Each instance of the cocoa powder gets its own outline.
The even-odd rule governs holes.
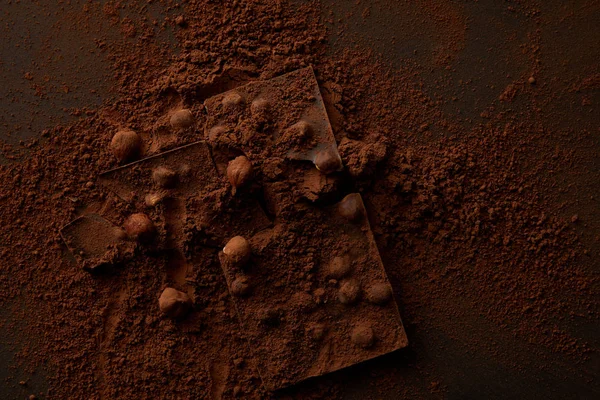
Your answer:
[[[533,70],[496,89],[496,96],[483,104],[478,118],[466,118],[452,110],[452,93],[462,96],[468,89],[454,90],[444,79],[434,82],[427,74],[428,62],[450,68],[467,41],[462,7],[426,0],[408,24],[411,30],[421,31],[431,14],[436,22],[431,36],[443,44],[427,57],[390,66],[388,60],[360,46],[333,50],[325,24],[338,36],[351,37],[318,2],[220,2],[192,0],[181,6],[169,1],[161,2],[169,16],[153,24],[143,4],[112,1],[81,11],[82,16],[97,11],[119,31],[117,37],[103,37],[98,44],[114,73],[116,98],[93,110],[75,109],[76,121],[43,131],[39,137],[1,148],[6,164],[0,166],[1,269],[3,326],[13,326],[7,321],[24,321],[26,336],[14,330],[8,341],[23,346],[16,363],[47,370],[48,388],[41,398],[349,398],[354,390],[374,398],[443,397],[448,386],[462,377],[454,367],[463,353],[474,353],[521,374],[540,370],[570,382],[598,376],[593,364],[597,343],[593,335],[583,334],[584,326],[598,326],[597,267],[590,258],[597,253],[582,221],[562,212],[556,174],[566,174],[573,164],[584,177],[598,176],[578,158],[598,145],[591,129],[573,131],[551,121],[564,113],[554,105],[559,98],[545,82],[538,58],[542,41],[535,31],[530,35],[525,59],[531,58]],[[97,213],[119,227],[143,205],[128,203],[98,183],[100,173],[120,166],[109,148],[114,134],[128,128],[141,135],[144,157],[204,139],[205,99],[252,81],[270,78],[311,65],[319,82],[345,169],[336,177],[311,176],[278,182],[290,166],[284,161],[261,159],[262,148],[253,149],[261,174],[254,179],[264,187],[266,201],[250,186],[233,198],[224,172],[228,164],[215,158],[224,190],[201,189],[201,195],[226,208],[245,204],[247,198],[262,203],[269,214],[297,216],[297,197],[332,204],[353,191],[360,192],[409,337],[410,349],[274,393],[266,393],[239,323],[218,258],[218,239],[179,251],[137,246],[134,255],[108,273],[90,274],[72,257],[60,236],[60,229],[78,216]],[[173,319],[161,315],[158,300],[165,287],[183,291],[191,285],[192,311],[189,318]],[[539,16],[539,6],[517,2],[511,12],[534,24],[553,21]],[[590,73],[573,85],[581,103],[588,104],[598,86]],[[373,327],[360,325],[350,336],[367,349],[373,340]],[[87,32],[95,24],[77,14],[73,29]],[[431,353],[454,358],[451,368],[440,368]],[[185,108],[186,123],[172,130],[173,115]],[[157,36],[174,31],[172,48],[158,41]],[[217,222],[196,231],[216,230],[213,237],[226,237]],[[327,334],[325,327],[314,325],[308,332],[318,339]],[[288,257],[307,257],[307,249],[300,246]],[[253,118],[260,119],[269,111],[255,105]],[[240,218],[224,216],[224,230]],[[180,227],[188,239],[204,235]],[[367,5],[359,12],[365,19],[374,11]],[[276,205],[267,202],[274,192],[281,194]],[[599,196],[591,189],[578,193],[582,197]],[[459,354],[452,354],[449,343],[458,343]],[[588,382],[590,392],[599,391],[597,383]],[[589,149],[579,149],[575,143],[590,143]],[[161,224],[164,243],[170,243]],[[317,224],[302,227],[309,233]],[[535,84],[524,84],[534,74]],[[300,163],[292,168],[314,168]],[[366,386],[355,389],[352,380]],[[384,293],[368,294],[378,300]]]

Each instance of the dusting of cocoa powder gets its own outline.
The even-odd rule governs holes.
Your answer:
[[[319,3],[191,1],[181,6],[169,1],[160,2],[170,16],[146,18],[146,5],[108,1],[99,11],[120,33],[120,38],[99,38],[97,44],[112,67],[117,97],[96,110],[76,110],[81,119],[43,131],[41,136],[13,146],[3,142],[2,155],[8,162],[0,166],[1,284],[0,303],[9,321],[23,320],[30,343],[21,348],[18,361],[31,369],[43,366],[48,375],[48,388],[39,398],[352,398],[444,397],[444,391],[468,397],[454,383],[468,381],[459,365],[476,370],[480,364],[526,377],[533,370],[542,387],[556,381],[587,382],[581,393],[599,392],[593,361],[598,340],[585,329],[598,326],[598,281],[594,274],[597,234],[588,232],[576,204],[565,203],[561,180],[573,167],[590,182],[598,176],[578,158],[598,149],[592,128],[575,131],[552,121],[573,118],[555,104],[575,97],[581,107],[590,107],[598,80],[579,78],[571,91],[555,95],[557,79],[539,63],[541,40],[535,24],[555,24],[554,19],[541,17],[539,7],[518,1],[501,12],[532,24],[527,46],[507,34],[506,42],[527,66],[525,73],[485,86],[495,95],[471,106],[482,113],[473,119],[452,111],[455,104],[469,104],[469,77],[456,89],[446,76],[469,41],[464,7],[436,1],[416,2],[404,33],[423,32],[429,50],[393,67],[363,47],[332,50],[320,13],[338,36],[349,38]],[[409,349],[272,394],[264,391],[257,366],[243,334],[219,262],[223,231],[241,219],[233,215],[191,230],[175,224],[183,211],[164,195],[186,170],[155,170],[146,177],[153,192],[131,204],[98,183],[100,173],[118,167],[120,162],[155,154],[204,139],[204,100],[252,81],[270,78],[311,65],[322,90],[344,168],[337,176],[308,175],[301,181],[277,181],[292,168],[314,168],[309,165],[262,159],[260,145],[246,155],[261,174],[252,177],[265,186],[265,200],[248,181],[235,197],[215,155],[222,189],[202,188],[188,211],[215,215],[229,207],[247,206],[247,217],[263,205],[269,215],[300,216],[294,198],[330,205],[352,192],[360,192],[409,337]],[[90,274],[71,255],[60,236],[61,228],[80,215],[100,214],[116,227],[128,227],[127,219],[142,212],[156,225],[156,244],[136,244],[134,254],[106,273]],[[373,308],[389,305],[388,285],[371,282],[363,287],[348,277],[357,262],[337,253],[325,267],[340,286],[289,297],[300,311],[339,295],[346,300],[365,298]],[[360,320],[346,336],[365,352],[378,345],[378,330]],[[188,318],[171,318],[160,311],[159,300],[167,288],[177,290]],[[259,99],[249,104],[253,123],[264,127],[273,117],[273,104]],[[331,327],[316,321],[301,333],[316,343],[327,338]],[[254,283],[239,272],[231,290],[242,298],[252,295]],[[284,258],[310,259],[317,250],[289,244]],[[260,317],[269,327],[281,321],[281,310],[265,307]],[[136,132],[129,143],[116,150],[110,143],[118,132]],[[360,215],[350,197],[340,213],[351,220]],[[243,97],[228,96],[221,104],[231,110],[244,103]],[[378,14],[378,5],[363,5],[357,15],[366,18]],[[77,13],[74,28],[86,31],[95,25]],[[172,48],[152,39],[173,30]],[[269,246],[269,236],[254,236],[252,246]],[[176,248],[184,237],[194,244],[181,255]],[[443,70],[438,80],[427,71],[431,64]],[[24,344],[20,332],[14,330],[8,341]],[[577,192],[581,199],[599,196],[590,189]],[[309,222],[301,229],[310,233],[318,224]],[[158,251],[155,246],[171,244],[172,249]],[[267,202],[277,192],[279,204]],[[292,114],[276,117],[297,120]]]

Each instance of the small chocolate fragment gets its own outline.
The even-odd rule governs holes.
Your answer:
[[[338,256],[333,258],[329,264],[328,269],[328,276],[333,278],[338,279],[342,278],[346,276],[351,272],[352,266],[350,260],[348,256]]]
[[[366,294],[367,300],[372,303],[380,305],[386,304],[391,299],[392,295],[392,290],[389,284],[385,283],[376,283],[367,289]]]
[[[249,243],[246,239],[241,236],[236,236],[229,240],[229,241],[223,249],[223,252],[232,267],[241,267],[245,265],[248,261],[251,255],[251,248]]]
[[[152,178],[155,184],[160,187],[165,188],[173,187],[177,180],[177,173],[169,168],[163,166],[159,166],[153,170],[152,174]]]
[[[133,160],[140,156],[142,143],[140,136],[132,130],[120,130],[113,137],[110,144],[110,150],[120,163]]]
[[[353,193],[346,196],[338,205],[338,211],[340,215],[346,219],[351,222],[359,222],[363,218],[364,214],[364,207],[359,193]]]
[[[194,119],[193,115],[191,111],[187,109],[181,109],[172,114],[170,118],[170,124],[172,128],[177,129],[184,129],[189,127],[194,124]]]
[[[171,318],[180,318],[187,314],[191,306],[192,302],[189,296],[185,293],[172,288],[168,287],[162,293],[159,299],[159,308],[165,315]]]
[[[128,217],[123,226],[127,234],[131,239],[143,242],[151,241],[153,239],[156,232],[156,229],[153,222],[146,214],[140,213],[136,213]]]
[[[231,283],[231,293],[235,296],[242,297],[247,296],[250,292],[251,288],[246,277],[242,276],[237,276],[235,280]]]
[[[323,173],[328,174],[341,170],[342,166],[342,162],[340,156],[333,148],[329,147],[327,149],[321,150],[317,152],[314,159],[314,163],[317,169]]]
[[[365,349],[371,347],[374,343],[375,339],[373,331],[371,327],[367,324],[360,324],[353,329],[351,333],[351,341],[357,346]]]
[[[342,304],[349,305],[355,303],[359,299],[360,293],[360,285],[358,281],[352,279],[346,280],[342,283],[338,292],[338,299]]]
[[[238,188],[246,184],[250,179],[252,175],[252,166],[249,160],[244,156],[238,156],[233,160],[229,162],[226,173],[230,183],[232,187],[233,194],[235,194]]]

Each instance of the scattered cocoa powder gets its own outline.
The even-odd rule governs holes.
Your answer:
[[[521,75],[488,83],[492,95],[467,103],[473,79],[485,80],[485,74],[449,79],[432,77],[430,64],[450,73],[468,42],[466,7],[438,1],[417,2],[406,25],[434,43],[430,51],[393,66],[361,46],[333,52],[323,22],[344,39],[350,36],[336,14],[325,12],[318,3],[258,2],[218,2],[191,0],[182,7],[164,0],[166,10],[186,15],[155,21],[121,16],[121,9],[143,16],[145,6],[108,1],[98,11],[122,32],[123,40],[97,40],[112,68],[118,100],[109,100],[97,110],[76,110],[81,119],[43,131],[42,135],[14,146],[3,142],[1,152],[7,163],[0,166],[2,309],[11,310],[7,320],[24,320],[33,343],[19,353],[24,363],[48,369],[48,398],[268,398],[345,398],[350,392],[366,394],[361,398],[440,397],[452,386],[459,397],[469,397],[454,385],[464,379],[455,366],[474,354],[521,375],[537,374],[539,391],[562,380],[579,393],[597,393],[596,336],[587,332],[598,328],[597,226],[580,204],[596,205],[598,173],[587,160],[597,160],[597,117],[589,117],[580,110],[595,105],[593,71],[584,69],[568,91],[557,84],[568,79],[551,63],[569,59],[564,55],[548,57],[548,41],[539,37],[573,18],[571,12],[540,13],[546,6],[520,1],[502,8],[502,13],[526,22],[530,30],[517,40],[503,27],[507,42],[526,66]],[[251,81],[270,78],[311,64],[321,85],[330,89],[327,108],[345,168],[341,187],[360,191],[409,336],[410,348],[378,361],[304,383],[277,394],[265,393],[238,321],[218,260],[218,246],[197,249],[189,266],[170,254],[137,247],[135,256],[109,274],[91,275],[69,256],[59,230],[78,216],[99,213],[117,225],[139,210],[95,182],[101,173],[117,166],[130,152],[111,153],[110,143],[116,131],[129,128],[140,135],[143,154],[154,154],[205,138],[203,131],[192,126],[184,135],[169,131],[171,114],[185,106],[201,127],[206,115],[201,101]],[[172,320],[161,315],[157,299],[166,286],[181,289],[181,271],[194,290],[191,319]],[[294,166],[252,158],[261,172],[257,181],[264,185]],[[377,332],[359,324],[347,337],[367,348],[378,341]],[[298,193],[305,181],[267,184],[264,192]],[[173,28],[177,52],[153,40],[156,26],[160,32]],[[255,123],[264,123],[274,110],[252,102]],[[241,200],[228,199],[227,192],[203,190],[202,195],[229,203],[253,198],[250,192]],[[322,340],[329,330],[325,324],[306,327],[314,340]],[[297,213],[292,201],[282,201],[269,213]],[[282,318],[278,309],[266,310],[264,320],[273,325]],[[308,257],[314,250],[298,247],[285,257]],[[358,13],[363,19],[377,14],[377,2]],[[89,6],[81,23],[73,29],[87,30]],[[576,129],[560,122],[574,119],[586,128]],[[244,99],[227,99],[227,107],[242,103]],[[268,238],[257,238],[256,246],[268,246]],[[360,388],[347,385],[352,380],[363,383]],[[352,190],[331,189],[339,196]],[[16,331],[10,341],[23,342]],[[311,202],[327,197],[310,195]]]

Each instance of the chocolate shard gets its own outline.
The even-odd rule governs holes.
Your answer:
[[[113,266],[128,259],[133,256],[134,243],[127,240],[126,232],[105,219],[101,216],[96,214],[89,214],[80,217],[72,221],[61,229],[60,234],[68,248],[83,269],[93,272],[98,271],[104,268]]]

